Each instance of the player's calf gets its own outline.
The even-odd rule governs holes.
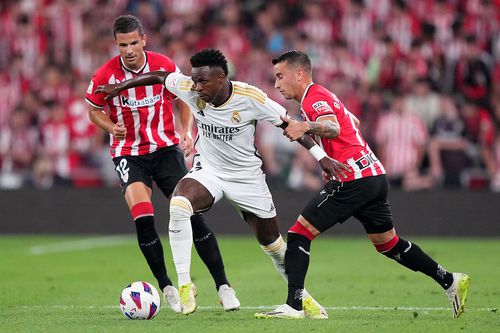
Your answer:
[[[421,272],[433,278],[436,282],[440,284],[443,289],[448,289],[453,282],[453,275],[446,270],[429,256],[416,244],[394,235],[391,239],[383,243],[378,243],[374,245],[378,252],[396,261],[400,264],[412,270]]]
[[[180,196],[174,196],[170,202],[170,214],[169,231],[170,245],[172,249],[172,254],[178,277],[179,287],[191,283],[190,273],[191,251],[193,241],[192,236],[192,230],[190,222],[190,219],[193,214],[193,209],[190,202],[187,198]]]
[[[131,209],[131,213],[135,223],[138,242],[140,248],[153,274],[158,282],[160,289],[164,288],[172,283],[167,274],[164,259],[164,254],[162,244],[155,228],[154,219],[154,210],[151,202],[142,202],[134,205]]]

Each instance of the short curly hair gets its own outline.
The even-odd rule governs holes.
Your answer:
[[[220,67],[223,71],[226,76],[228,76],[228,64],[227,60],[222,52],[218,50],[214,49],[205,49],[196,53],[190,58],[190,62],[192,67],[201,67],[205,66],[214,67]]]

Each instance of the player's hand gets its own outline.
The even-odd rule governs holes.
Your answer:
[[[280,116],[281,120],[283,121],[286,126],[283,131],[283,134],[288,137],[291,141],[295,141],[303,137],[303,136],[309,128],[307,122],[301,122],[294,120],[296,119],[289,118],[285,116]]]
[[[181,134],[180,147],[183,151],[186,158],[194,151],[194,143],[190,132],[184,132]]]
[[[120,92],[119,85],[119,84],[108,84],[104,85],[99,85],[96,89],[94,94],[104,94],[105,96],[105,100],[107,100],[110,98],[116,97],[119,93]]]
[[[127,130],[123,123],[116,123],[113,128],[113,135],[117,140],[121,140],[125,139],[127,131]]]
[[[332,179],[340,180],[343,178],[347,178],[346,173],[347,172],[351,171],[349,166],[343,163],[326,156],[319,161],[319,163],[323,171],[323,178],[328,181]]]

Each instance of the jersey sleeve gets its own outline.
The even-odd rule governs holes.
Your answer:
[[[168,72],[177,73],[181,73],[180,69],[176,65],[173,60],[166,56],[161,54],[155,53],[156,57],[160,60],[160,70]],[[176,99],[178,97],[177,96],[167,89],[167,93],[172,99]]]
[[[268,97],[263,91],[258,88],[243,82],[233,82],[233,88],[236,94],[238,94],[247,97],[247,104],[250,110],[252,110],[254,119],[259,120],[264,120],[269,122],[276,126],[280,126],[283,122],[279,116],[286,116],[286,109],[276,102]]]
[[[341,105],[340,100],[336,101],[330,97],[319,94],[314,94],[305,98],[302,104],[302,109],[306,115],[309,121],[316,121],[316,119],[322,116],[331,115],[336,115],[341,109]]]
[[[277,127],[281,125],[283,122],[279,116],[286,116],[287,113],[285,108],[278,103],[271,99],[266,96],[264,103],[260,103],[259,101],[254,101],[254,106],[257,112],[257,120],[263,120],[268,121]]]
[[[101,110],[106,105],[105,96],[104,94],[95,94],[95,91],[99,85],[108,84],[105,81],[105,77],[102,68],[96,71],[91,80],[87,89],[85,98],[86,102],[95,107]]]
[[[178,97],[182,100],[186,100],[194,95],[194,91],[192,90],[193,82],[189,76],[183,75],[177,67],[175,72],[171,73],[165,78],[164,83],[165,88],[171,92],[174,95]]]

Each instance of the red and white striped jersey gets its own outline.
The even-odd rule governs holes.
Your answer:
[[[309,121],[314,121],[323,116],[335,116],[340,126],[340,135],[335,139],[321,138],[322,147],[329,157],[349,165],[352,170],[346,174],[347,178],[339,179],[339,181],[349,181],[366,177],[385,174],[385,170],[382,164],[371,150],[363,138],[355,122],[355,118],[342,103],[337,96],[322,86],[317,84],[311,83],[306,90],[301,102],[301,110],[304,117]]]
[[[179,136],[175,131],[172,101],[175,96],[168,91],[162,84],[137,87],[122,91],[117,97],[105,101],[103,94],[95,94],[95,90],[99,85],[110,84],[115,84],[147,72],[161,70],[175,73],[178,69],[171,59],[158,53],[150,52],[145,52],[145,63],[142,68],[137,71],[130,70],[124,65],[120,56],[116,56],[99,68],[95,73],[87,90],[86,101],[96,108],[108,108],[111,120],[115,123],[120,122],[124,124],[127,130],[126,138],[122,140],[116,140],[110,135],[111,157],[145,155],[164,147],[175,145],[179,143]]]

